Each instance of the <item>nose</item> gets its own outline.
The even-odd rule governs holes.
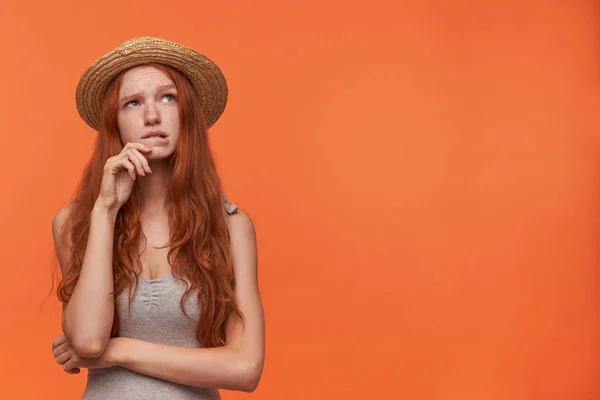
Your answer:
[[[153,104],[148,104],[145,111],[144,118],[144,122],[145,126],[152,126],[157,124],[160,123],[160,117],[157,106]]]

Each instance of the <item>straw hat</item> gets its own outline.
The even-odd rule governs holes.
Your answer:
[[[95,130],[99,128],[102,112],[102,104],[105,92],[109,84],[120,72],[137,65],[153,62],[163,64],[176,69],[185,75],[199,94],[202,102],[201,106],[208,128],[216,122],[223,112],[227,103],[228,93],[227,83],[222,72],[216,64],[205,56],[188,47],[161,38],[145,36],[131,39],[124,42],[108,53],[94,61],[81,77],[76,90],[76,101],[77,109],[82,119]]]

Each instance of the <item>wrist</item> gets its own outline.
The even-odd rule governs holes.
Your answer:
[[[107,217],[116,219],[116,217],[118,213],[118,209],[108,208],[104,207],[104,206],[97,203],[95,203],[92,209],[92,213],[93,215],[97,215],[103,217]]]
[[[108,343],[105,351],[106,361],[111,367],[116,366],[122,366],[125,360],[124,343],[127,339],[125,338],[116,337],[110,339]]]

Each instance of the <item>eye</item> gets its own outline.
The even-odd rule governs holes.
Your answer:
[[[138,103],[138,101],[136,100],[132,100],[125,104],[125,107],[127,107],[131,104],[134,103]]]
[[[176,96],[173,94],[166,94],[163,98],[167,99],[168,102],[174,102],[176,100]],[[170,99],[172,100],[169,100]]]

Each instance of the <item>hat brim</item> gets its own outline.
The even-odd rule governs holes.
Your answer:
[[[211,127],[223,113],[227,102],[228,90],[224,75],[219,67],[212,61],[205,56],[186,46],[159,38],[145,36],[128,40],[98,59],[82,74],[76,89],[76,101],[77,109],[82,119],[95,130],[99,129],[102,112],[102,105],[106,89],[112,80],[121,72],[135,66],[150,63],[160,63],[176,69],[187,77],[200,96],[202,109],[207,127]]]

